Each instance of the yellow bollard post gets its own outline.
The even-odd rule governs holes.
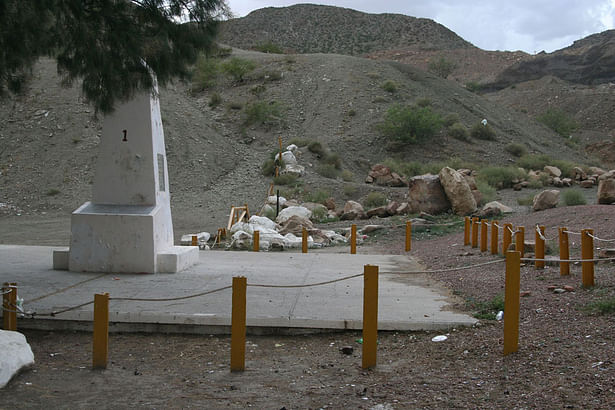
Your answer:
[[[513,225],[510,223],[508,223],[503,225],[504,228],[503,233],[502,251],[502,255],[506,256],[508,249],[509,248],[512,241],[512,235]]]
[[[470,242],[471,222],[470,217],[466,216],[464,220],[464,246],[469,246],[471,242]]]
[[[94,299],[94,312],[93,335],[93,369],[107,369],[108,353],[108,339],[109,317],[109,296],[108,292],[103,294],[95,294]]]
[[[3,329],[7,331],[17,331],[17,283],[8,283],[7,281],[2,289],[3,295]]]
[[[406,223],[405,238],[405,251],[407,252],[411,251],[411,234],[412,230],[411,221],[407,221]]]
[[[515,238],[515,250],[520,253],[520,254],[523,259],[524,255],[525,233],[525,230],[523,226],[519,226],[516,231]]]
[[[560,260],[569,260],[569,245],[567,229],[566,227],[560,227],[558,231],[559,233]],[[560,262],[560,275],[562,276],[570,274],[569,265],[571,264],[568,262]]]
[[[198,246],[198,239],[197,235],[192,235],[191,242],[191,246]]]
[[[258,231],[254,231],[253,236],[253,251],[255,252],[259,252],[260,246],[260,232]]]
[[[231,330],[231,363],[230,368],[231,372],[240,371],[245,371],[245,355],[246,333],[246,299],[247,279],[244,277],[233,277],[232,286],[232,307]]]
[[[482,220],[481,223],[480,244],[480,248],[481,252],[486,252],[487,250],[488,224],[486,220]]]
[[[491,254],[495,255],[498,254],[499,234],[498,222],[496,221],[492,221],[491,224]]]
[[[364,290],[363,313],[363,337],[362,368],[364,369],[376,367],[377,359],[378,316],[378,266],[368,265],[364,265]]]
[[[535,259],[545,259],[545,242],[543,238],[545,230],[545,226],[537,226],[535,233]],[[535,260],[535,269],[544,269],[545,265],[544,261]]]
[[[308,233],[306,228],[304,226],[302,229],[302,253],[308,253]]]
[[[478,231],[479,219],[478,217],[474,217],[473,219],[472,217],[472,225],[471,240],[471,244],[472,248],[477,248],[478,246]]]
[[[356,245],[357,229],[355,224],[354,223],[351,227],[351,244],[350,242],[351,251],[350,249],[351,254],[356,254]]]
[[[585,229],[581,231],[581,251],[582,259],[593,260],[593,238],[589,235],[593,235],[593,229]],[[584,288],[594,287],[594,261],[589,261],[587,262],[582,262],[582,283]]]
[[[504,345],[503,354],[506,355],[518,351],[519,329],[520,292],[520,262],[521,254],[517,251],[507,251],[506,256],[505,295],[504,316]]]

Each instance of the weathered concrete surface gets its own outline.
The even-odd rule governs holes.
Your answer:
[[[384,330],[427,330],[474,324],[476,320],[465,314],[454,312],[447,308],[450,298],[446,291],[428,282],[424,275],[403,273],[423,269],[418,263],[407,255],[355,255],[336,253],[313,253],[304,254],[291,252],[269,253],[206,251],[199,252],[199,263],[178,274],[117,274],[81,273],[51,270],[52,247],[0,245],[0,281],[18,282],[18,295],[24,299],[24,310],[42,313],[74,306],[93,300],[94,294],[108,292],[111,298],[172,298],[196,294],[232,285],[232,276],[246,276],[249,284],[300,285],[328,281],[362,273],[365,264],[378,265],[380,270],[379,289],[379,329]],[[358,277],[321,286],[287,288],[249,287],[247,293],[247,319],[249,327],[337,329],[360,329],[362,325],[363,277]],[[231,288],[219,292],[190,299],[160,302],[110,300],[110,312],[111,330],[150,330],[189,327],[197,332],[228,332],[231,318]],[[87,328],[92,318],[92,304],[51,318],[41,316],[38,320],[18,319],[18,327],[51,327],[55,323],[60,327]]]

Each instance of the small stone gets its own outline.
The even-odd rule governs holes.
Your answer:
[[[552,291],[557,294],[565,293],[567,291],[561,288],[557,288]]]
[[[547,285],[547,290],[552,291],[554,291],[556,288],[556,286],[552,285],[548,286]]]
[[[574,292],[575,290],[573,286],[566,285],[562,288],[566,291],[569,292]]]
[[[344,346],[340,348],[340,350],[343,354],[348,355],[354,354],[353,353],[354,350],[352,346]]]
[[[531,292],[529,291],[523,291],[520,293],[520,297],[527,297],[531,295]]]

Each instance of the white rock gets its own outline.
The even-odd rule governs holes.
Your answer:
[[[286,150],[292,152],[293,154],[297,152],[295,151],[298,151],[298,146],[294,144],[290,144],[290,145],[286,147]]]
[[[0,330],[0,388],[3,388],[11,379],[17,373],[24,368],[34,364],[34,356],[30,346],[27,342],[25,336],[19,332]]]
[[[497,201],[493,201],[484,205],[482,209],[485,210],[492,208],[498,209],[503,213],[512,213],[513,209]]]
[[[272,205],[276,205],[277,203],[277,196],[273,195],[272,196],[268,196],[267,203],[268,204]],[[281,196],[279,198],[280,203],[279,201],[280,206],[282,206],[286,203],[287,199],[285,197]]]
[[[286,151],[282,153],[282,158],[283,162],[287,165],[295,165],[297,164],[297,160],[293,152],[289,151]]]
[[[304,175],[305,171],[305,167],[297,164],[289,164],[287,163],[281,173],[282,174],[294,174],[298,176]]]
[[[281,224],[287,221],[291,217],[296,215],[297,216],[308,219],[311,217],[312,212],[308,209],[304,207],[300,206],[292,206],[281,210],[277,217],[275,221]]]
[[[199,233],[182,235],[180,242],[181,246],[191,246],[192,244],[192,236],[197,236],[197,244],[200,245],[204,245],[209,241],[211,236],[210,233],[206,232],[201,232]]]
[[[260,226],[271,230],[275,230],[276,226],[275,222],[268,218],[255,215],[252,215],[249,220],[249,224],[253,225],[255,230],[257,229],[256,226]]]

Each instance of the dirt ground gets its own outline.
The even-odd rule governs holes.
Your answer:
[[[369,409],[477,407],[484,408],[613,408],[615,404],[615,315],[588,310],[597,301],[613,300],[615,292],[614,264],[603,262],[596,265],[596,286],[590,290],[581,288],[581,267],[573,264],[570,276],[560,277],[558,266],[536,271],[530,264],[522,268],[521,292],[530,292],[521,299],[519,352],[502,357],[503,324],[494,320],[482,319],[476,327],[453,329],[443,332],[379,332],[378,367],[371,370],[361,369],[361,332],[325,333],[295,336],[248,336],[245,373],[229,372],[230,337],[226,336],[203,336],[152,334],[110,334],[109,365],[106,370],[91,370],[91,337],[90,333],[24,331],[35,354],[36,364],[13,379],[1,394],[3,408],[248,408],[362,408]],[[546,224],[549,239],[557,226],[566,225],[572,232],[591,226],[599,238],[612,238],[615,231],[615,207],[588,205],[514,216],[506,220],[529,227],[537,223]],[[455,308],[475,312],[504,292],[504,265],[495,264],[469,270],[431,274],[432,278],[443,283],[468,302]],[[470,265],[499,259],[463,245],[462,233],[458,231],[441,236],[417,233],[411,252],[431,269]],[[390,228],[387,232],[369,240],[358,251],[367,253],[402,253],[403,228]],[[567,285],[574,288],[573,292],[555,293],[547,287],[562,288]],[[571,256],[579,254],[579,242],[571,237]],[[442,333],[449,338],[443,342],[433,342],[431,338]],[[354,350],[349,356],[340,351],[342,346],[351,346]]]

